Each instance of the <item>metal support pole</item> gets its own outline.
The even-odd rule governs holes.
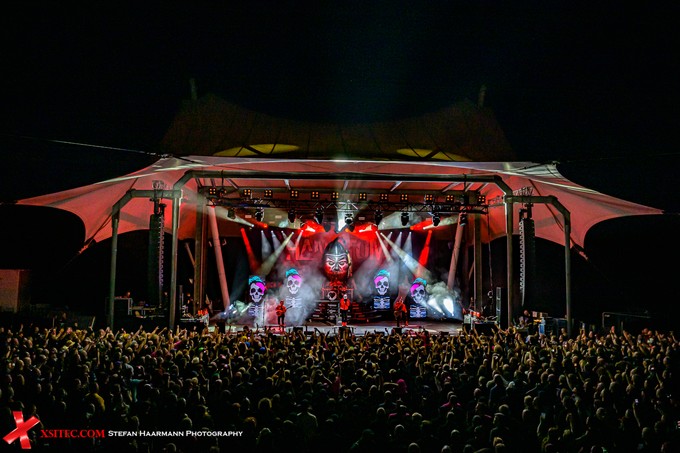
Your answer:
[[[111,250],[109,295],[107,303],[106,325],[112,329],[114,328],[114,314],[115,292],[116,278],[117,258],[118,236],[118,230],[120,214],[119,211],[115,211],[112,216],[112,239]]]
[[[464,226],[460,224],[461,218],[459,214],[458,220],[452,252],[448,277],[447,284],[448,289],[452,291],[455,280],[455,276],[457,269],[457,265],[464,228]]]
[[[208,213],[214,247],[220,285],[222,297],[224,302],[224,309],[225,313],[229,309],[230,303],[229,295],[221,247],[218,227],[214,207],[209,207]]]
[[[571,288],[571,264],[570,241],[570,216],[568,211],[564,210],[563,214],[565,214],[565,226],[564,230],[565,238],[565,279],[566,317],[568,338],[571,338],[573,325],[572,313]]]
[[[205,252],[205,201],[200,195],[196,207],[196,225],[194,251],[195,260],[194,271],[194,282],[193,295],[196,307],[201,307],[205,298],[204,278]]]

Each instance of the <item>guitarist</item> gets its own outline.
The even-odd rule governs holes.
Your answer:
[[[281,299],[279,303],[280,304],[276,306],[275,311],[277,318],[278,326],[282,328],[282,330],[285,326],[285,316],[287,309],[285,306],[285,300]]]
[[[397,327],[401,327],[402,321],[406,323],[406,326],[409,326],[406,319],[407,309],[402,296],[398,296],[393,305],[394,317],[396,321]]]

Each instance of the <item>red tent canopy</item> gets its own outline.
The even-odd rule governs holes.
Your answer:
[[[481,215],[483,241],[504,236],[506,229],[505,206],[502,201],[504,193],[498,185],[491,182],[473,182],[476,177],[498,177],[513,193],[556,198],[571,214],[571,243],[582,246],[588,229],[599,222],[622,216],[662,214],[661,210],[621,200],[575,184],[561,175],[554,164],[539,164],[528,162],[417,162],[349,160],[312,160],[214,157],[206,156],[188,156],[184,158],[163,158],[146,168],[125,176],[66,191],[20,200],[19,204],[51,207],[71,211],[83,220],[86,233],[85,242],[104,240],[111,236],[111,216],[114,205],[130,191],[153,191],[155,180],[169,191],[187,174],[189,179],[179,188],[182,193],[178,233],[178,239],[194,238],[195,217],[199,189],[211,186],[232,188],[234,192],[247,188],[257,192],[268,188],[285,192],[291,189],[307,192],[314,190],[356,193],[365,190],[374,193],[411,193],[412,198],[426,192],[442,198],[448,193],[468,191],[484,195],[489,205],[488,214]],[[551,204],[534,204],[532,211],[537,236],[564,245],[564,226],[561,214]],[[130,199],[121,209],[119,233],[148,228],[153,206],[148,197],[136,197]],[[515,202],[514,232],[517,232],[518,212],[524,205]],[[238,229],[230,230],[229,222],[224,222],[222,234],[238,234]],[[172,215],[166,215],[166,232],[172,232]],[[167,198],[164,202],[171,210],[173,201]]]

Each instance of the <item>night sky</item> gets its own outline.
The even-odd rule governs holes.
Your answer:
[[[680,121],[678,112],[680,63],[675,41],[679,5],[665,2],[624,6],[619,2],[369,2],[318,2],[293,8],[288,3],[256,2],[221,2],[221,6],[199,6],[183,2],[136,2],[134,10],[113,2],[107,6],[91,3],[69,9],[58,2],[30,2],[8,7],[0,17],[2,72],[0,87],[0,149],[5,163],[0,189],[2,202],[78,186],[133,171],[154,161],[161,140],[183,102],[190,97],[190,80],[195,79],[199,97],[210,92],[240,106],[283,118],[343,123],[391,120],[421,115],[467,99],[476,101],[481,85],[487,88],[485,104],[493,110],[519,160],[539,162],[558,161],[562,172],[575,181],[609,194],[677,213],[680,209],[676,186]],[[633,298],[664,298],[678,264],[654,265],[661,257],[641,254],[640,248],[672,250],[677,246],[677,216],[660,225],[619,222],[608,229],[596,228],[586,241],[595,255],[610,249],[612,255],[599,259],[598,268],[617,288],[633,274],[640,276]],[[2,241],[14,243],[30,222],[44,241],[51,237],[31,219],[20,222],[16,212],[0,211]],[[631,264],[624,272],[612,266],[627,256]],[[2,267],[11,267],[12,251],[2,259]]]

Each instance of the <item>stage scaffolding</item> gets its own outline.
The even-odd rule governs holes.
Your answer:
[[[147,198],[152,201],[167,200],[172,201],[172,233],[169,299],[169,327],[174,328],[176,324],[177,298],[177,267],[179,242],[178,235],[182,190],[189,180],[245,178],[249,180],[322,181],[339,181],[394,182],[396,187],[403,182],[437,182],[453,184],[463,184],[463,195],[469,183],[495,184],[503,193],[502,203],[505,207],[506,233],[507,311],[504,327],[511,324],[513,319],[514,291],[515,284],[513,258],[513,204],[552,204],[563,217],[565,245],[565,293],[567,328],[570,335],[572,327],[571,302],[570,213],[554,196],[535,196],[514,193],[499,175],[469,175],[397,174],[391,175],[367,173],[316,173],[312,172],[288,173],[245,171],[227,171],[188,170],[173,186],[172,190],[154,186],[154,190],[129,190],[112,208],[112,240],[110,282],[107,312],[107,324],[113,327],[113,302],[115,295],[118,228],[121,211],[132,198]],[[203,267],[205,263],[204,252],[206,224],[203,218],[208,200],[205,193],[199,191],[196,208],[197,216],[195,251],[195,301],[204,298],[203,287]],[[454,201],[450,204],[442,203],[438,205],[442,212],[463,212],[473,218],[484,212],[474,205]],[[480,301],[483,296],[481,285],[481,262],[479,258],[479,226],[474,228],[475,236],[475,298]],[[392,203],[391,209],[395,211],[419,209],[417,204],[401,201]],[[205,186],[197,182],[198,187]],[[452,252],[452,261],[456,258]]]

